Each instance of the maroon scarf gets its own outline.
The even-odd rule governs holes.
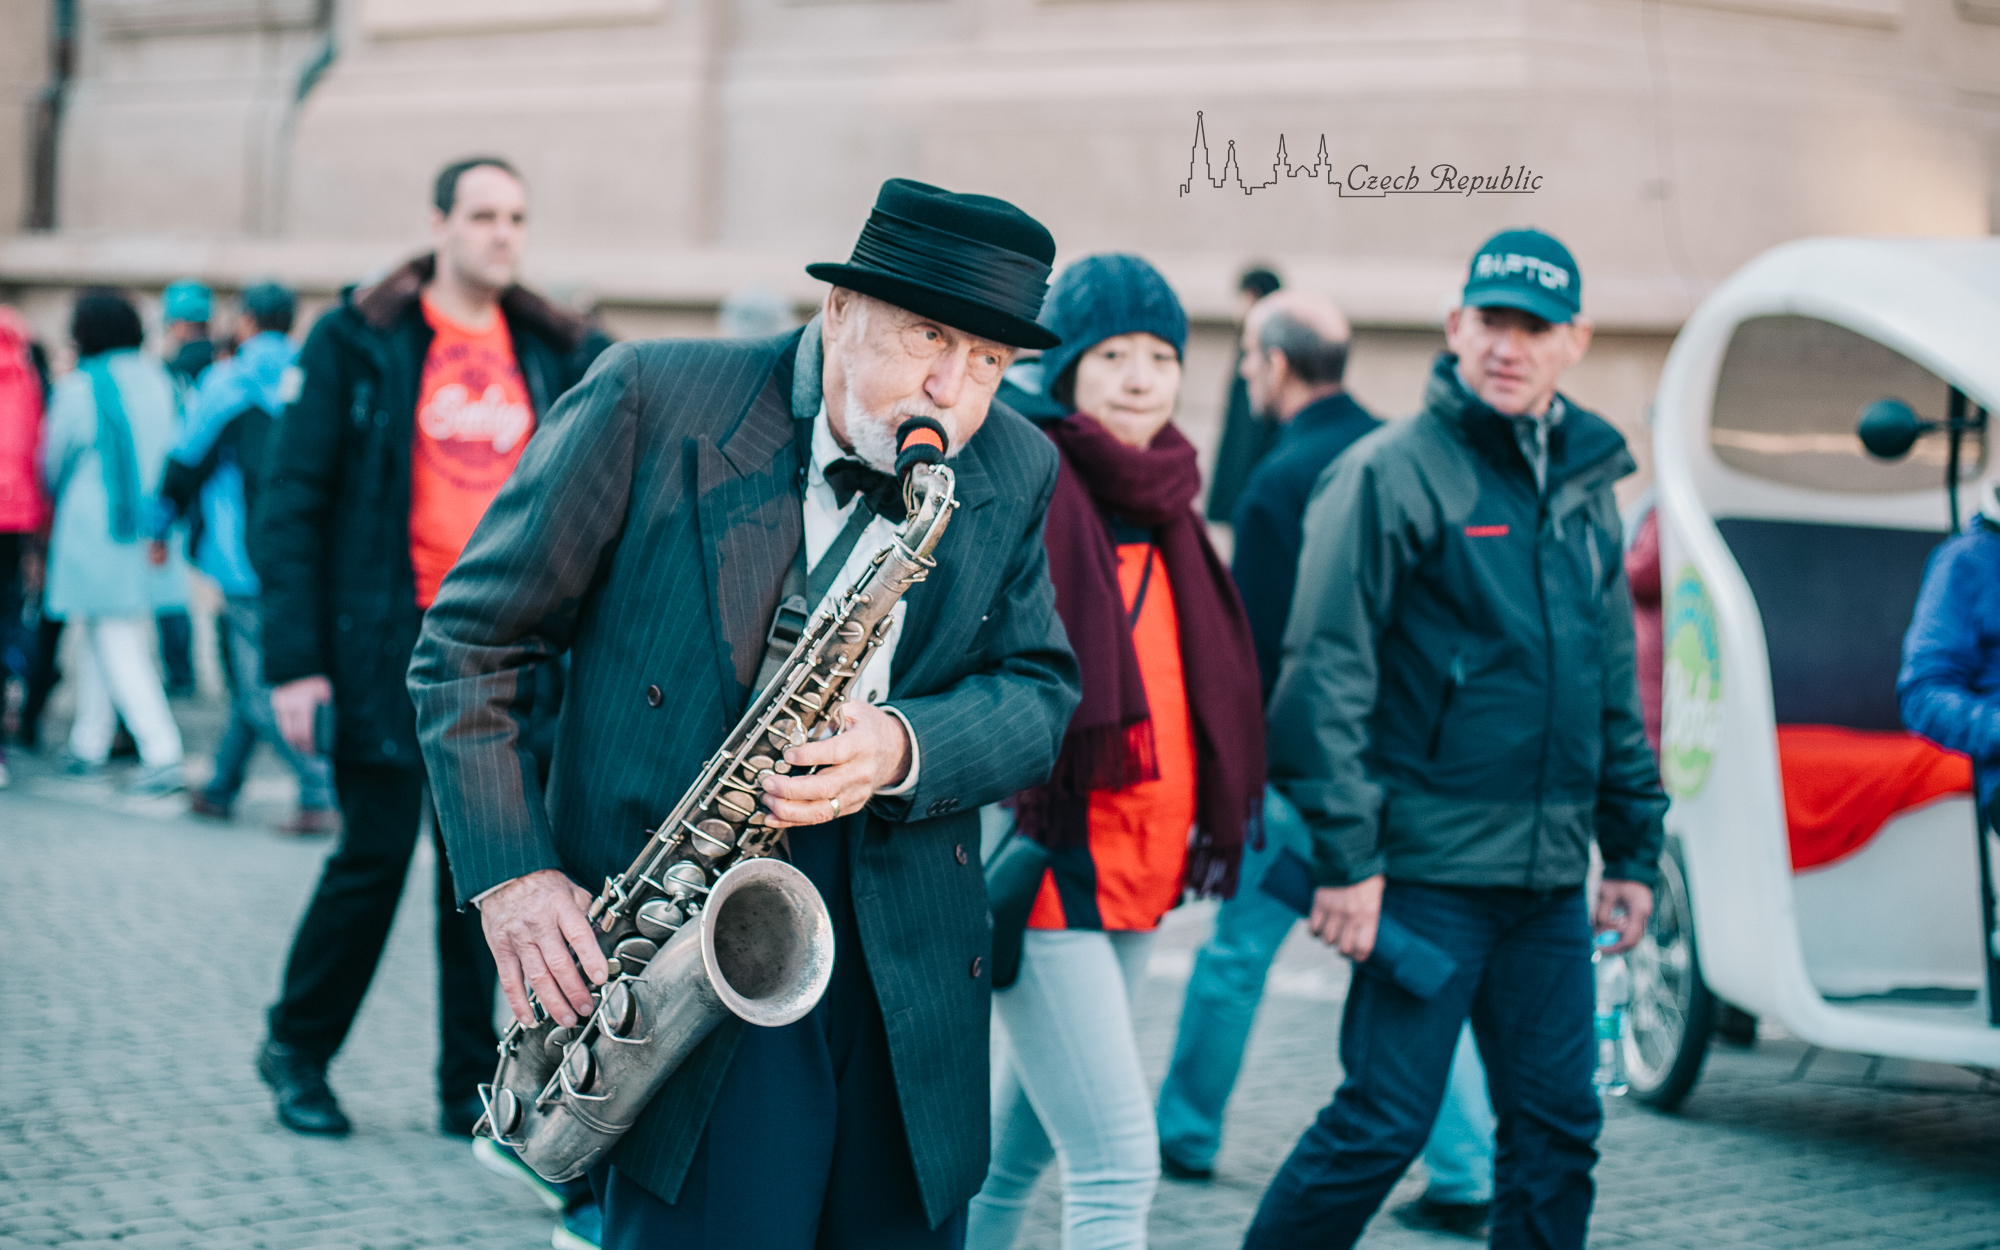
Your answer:
[[[1183,674],[1195,741],[1197,826],[1184,880],[1198,896],[1233,895],[1247,827],[1257,817],[1264,784],[1264,723],[1253,643],[1239,596],[1192,506],[1200,484],[1195,447],[1170,423],[1142,450],[1125,446],[1091,416],[1074,414],[1044,429],[1062,454],[1044,533],[1057,607],[1080,667],[1082,694],[1048,784],[1020,793],[1015,804],[1022,831],[1051,850],[1088,845],[1088,794],[1158,778],[1153,731],[1117,576],[1118,563],[1106,521],[1110,514],[1155,530],[1178,618]]]

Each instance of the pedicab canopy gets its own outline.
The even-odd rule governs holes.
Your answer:
[[[1949,1062],[2000,1065],[2000,1030],[1991,1026],[1969,763],[1903,733],[1894,688],[1901,647],[1929,552],[1947,533],[1946,439],[1931,435],[1895,463],[1869,457],[1855,432],[1861,410],[1885,398],[1903,401],[1921,418],[1943,421],[1958,390],[1972,409],[2000,410],[2000,239],[1809,239],[1764,253],[1722,284],[1689,319],[1670,352],[1654,404],[1654,447],[1661,523],[1665,667],[1661,773],[1674,802],[1668,823],[1684,862],[1703,975],[1715,993],[1822,1046]],[[1986,472],[1987,435],[1967,435],[1958,474],[1968,484]]]

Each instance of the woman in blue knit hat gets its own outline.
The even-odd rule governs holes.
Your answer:
[[[970,1207],[969,1250],[1003,1250],[1012,1244],[1035,1181],[1053,1157],[1062,1159],[1065,1250],[1108,1250],[1145,1245],[1147,1213],[1158,1176],[1158,1140],[1131,1019],[1131,1003],[1161,917],[1187,895],[1232,894],[1244,837],[1263,787],[1263,726],[1253,645],[1241,602],[1193,507],[1201,485],[1194,447],[1171,423],[1180,388],[1188,320],[1161,274],[1136,256],[1098,254],[1071,265],[1050,290],[1040,320],[1064,341],[1041,357],[1043,384],[1068,415],[1043,425],[1062,457],[1044,534],[1058,608],[1081,669],[1082,694],[1049,783],[1014,796],[1011,818],[1045,864],[1028,910],[1017,978],[994,994],[993,1153],[984,1185]]]

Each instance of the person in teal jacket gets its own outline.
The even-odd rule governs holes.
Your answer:
[[[189,403],[184,427],[166,463],[159,524],[193,512],[189,543],[197,567],[217,583],[226,600],[219,622],[231,695],[231,717],[217,751],[211,781],[189,799],[192,812],[208,818],[229,820],[257,742],[268,741],[298,778],[298,812],[277,828],[293,834],[331,833],[338,828],[330,763],[322,756],[297,751],[279,734],[268,687],[262,681],[260,583],[250,561],[245,536],[255,504],[266,438],[299,388],[298,349],[287,336],[295,315],[295,296],[280,284],[264,282],[243,290],[235,327],[242,343],[234,354],[203,372]]]
[[[109,756],[116,718],[122,717],[138,744],[142,767],[132,783],[134,792],[164,794],[182,788],[182,743],[151,656],[151,619],[160,608],[185,603],[184,574],[173,554],[147,541],[146,521],[176,425],[177,403],[172,381],[160,361],[140,351],[144,334],[137,311],[125,296],[98,290],[80,297],[71,320],[79,367],[54,387],[46,429],[42,468],[54,503],[44,612],[82,628],[86,642],[77,675],[77,711],[69,743],[69,770],[83,775],[99,771]]]

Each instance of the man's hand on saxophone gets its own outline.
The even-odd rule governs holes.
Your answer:
[[[774,827],[817,825],[860,810],[878,791],[902,784],[910,771],[912,756],[909,735],[901,718],[865,702],[851,702],[841,705],[841,730],[832,736],[787,749],[783,758],[796,768],[818,767],[820,771],[811,774],[769,775],[764,778],[765,804]]]
[[[545,1011],[563,1027],[574,1026],[592,1010],[591,987],[606,981],[608,965],[585,913],[593,897],[558,870],[547,869],[517,877],[492,890],[478,904],[484,933],[495,958],[502,990],[518,1021],[531,1028],[535,1022],[526,991],[531,988]]]

